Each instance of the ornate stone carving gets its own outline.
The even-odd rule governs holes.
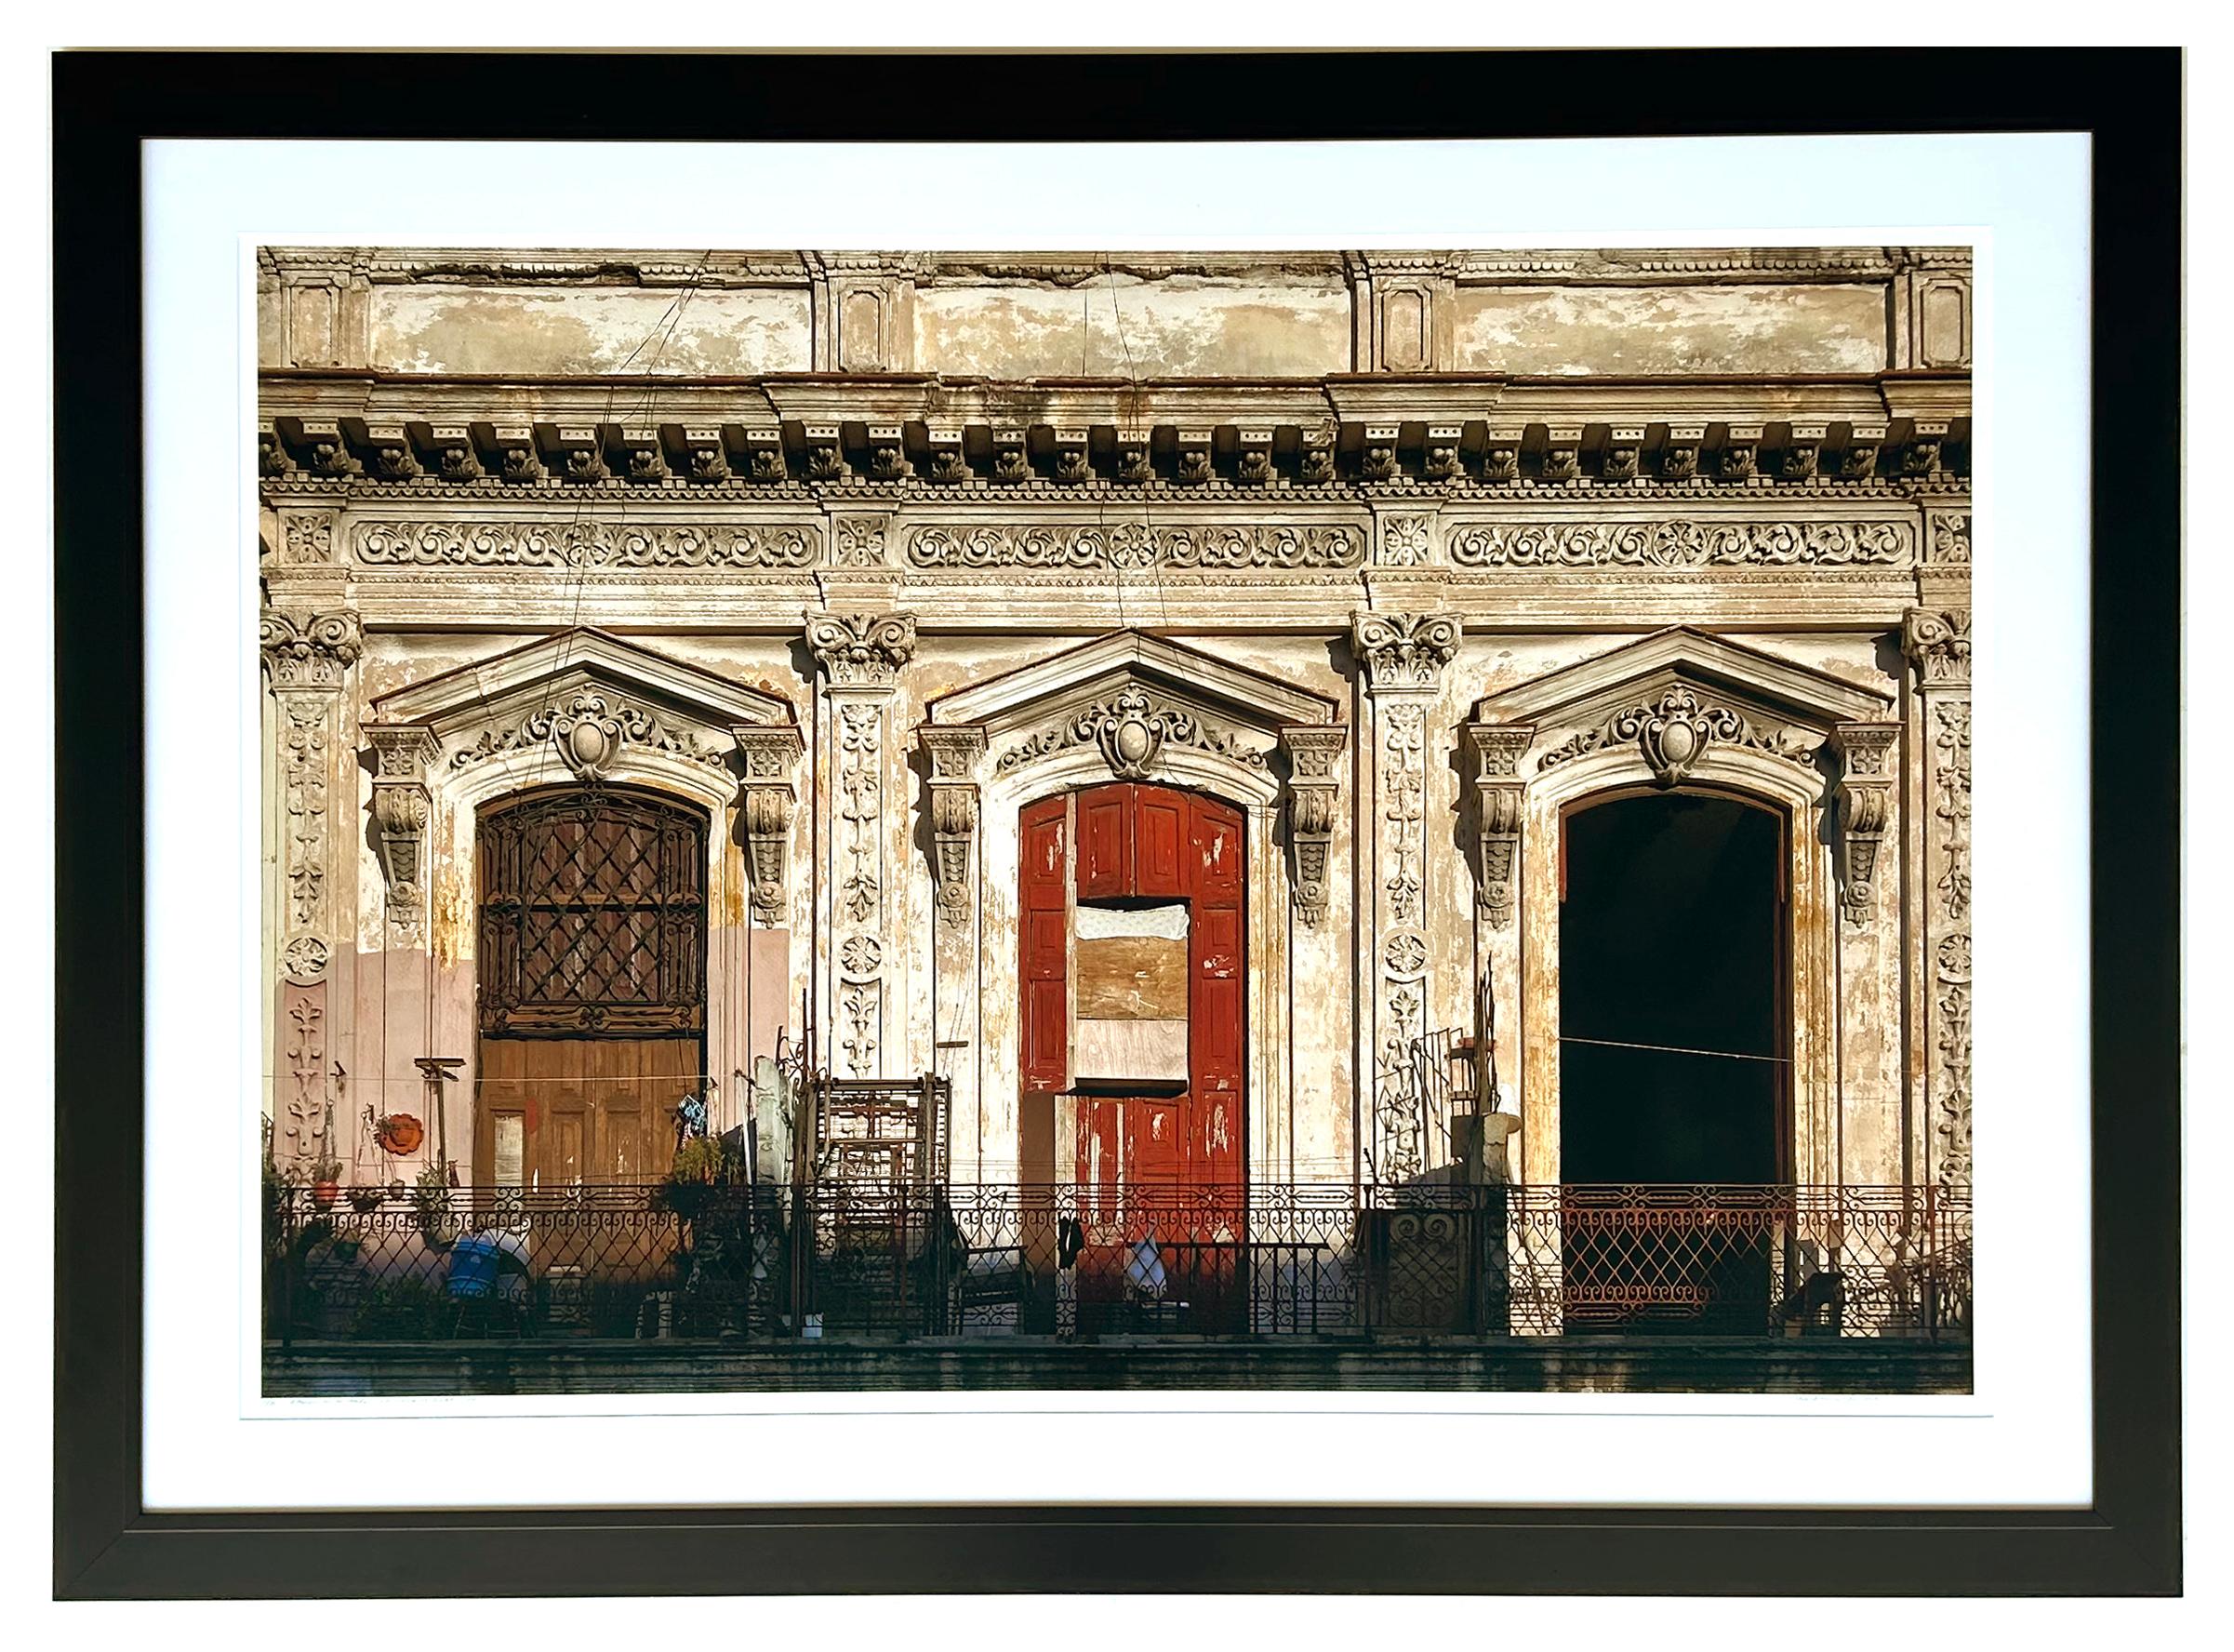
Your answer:
[[[1601,478],[1608,483],[1629,482],[1638,478],[1644,429],[1641,427],[1615,427],[1609,433],[1601,459]]]
[[[1364,432],[1359,472],[1360,480],[1369,483],[1395,482],[1399,474],[1396,445],[1400,434],[1400,426],[1368,426]]]
[[[1951,923],[1967,923],[1971,895],[1970,834],[1972,770],[1971,756],[1971,706],[1967,698],[1935,697],[1932,704],[1933,741],[1935,757],[1934,775],[1934,817],[1940,822],[1944,869],[1935,882],[1945,917]]]
[[[881,855],[878,838],[883,816],[881,705],[850,700],[837,706],[839,813],[844,825],[840,845],[845,869],[838,887],[841,913],[854,925],[868,924],[877,913],[881,900]]]
[[[840,517],[835,521],[833,540],[835,565],[842,567],[882,567],[885,562],[886,519],[879,516]]]
[[[1403,515],[1385,518],[1381,525],[1379,562],[1384,566],[1412,566],[1424,565],[1429,560],[1430,540],[1430,520],[1423,515]]]
[[[1576,734],[1539,758],[1539,772],[1605,749],[1634,742],[1660,787],[1670,787],[1686,779],[1711,742],[1760,753],[1813,769],[1812,749],[1791,739],[1787,730],[1759,728],[1735,709],[1705,700],[1693,689],[1678,684],[1666,689],[1657,699],[1617,711],[1596,726]]]
[[[1968,566],[1971,563],[1971,513],[1968,510],[1951,511],[1934,510],[1927,512],[1927,562],[1938,565]]]
[[[426,766],[437,755],[440,744],[429,730],[417,725],[394,727],[367,726],[364,735],[376,754],[376,771],[372,785],[372,807],[386,891],[388,920],[406,945],[417,943],[426,906],[420,848],[431,811],[431,796],[426,781]]]
[[[530,436],[524,433],[519,438],[502,446],[500,457],[500,473],[503,482],[512,485],[526,485],[540,482],[545,476],[545,468]]]
[[[1936,1032],[1935,1044],[1939,1061],[1935,1132],[1938,1139],[1936,1179],[1944,1186],[1967,1186],[1972,1179],[1972,952],[1970,932],[1965,928],[1944,935],[1935,952]]]
[[[892,686],[897,681],[898,670],[913,657],[916,644],[916,623],[913,614],[850,614],[818,613],[811,610],[805,615],[807,646],[831,684],[843,686]]]
[[[1490,430],[1482,458],[1482,480],[1488,485],[1509,484],[1518,480],[1524,430],[1508,428]]]
[[[1843,907],[1850,923],[1866,922],[1875,899],[1875,870],[1892,819],[1895,781],[1894,760],[1900,729],[1895,723],[1844,723],[1837,728],[1837,743],[1844,763],[1839,792],[1842,844],[1844,853]]]
[[[974,842],[978,827],[978,792],[975,781],[976,766],[987,750],[987,732],[977,726],[938,726],[925,725],[917,734],[930,765],[929,794],[937,914],[941,922],[953,926],[966,920],[970,906],[970,877]]]
[[[1330,902],[1329,865],[1333,837],[1338,823],[1340,779],[1336,766],[1348,743],[1348,729],[1338,725],[1291,725],[1281,729],[1280,741],[1289,759],[1289,837],[1294,859],[1295,902],[1305,926],[1315,926],[1324,920]]]
[[[294,464],[276,431],[268,426],[259,432],[259,473],[266,477],[285,475],[295,470]]]
[[[353,610],[339,610],[316,614],[294,614],[267,609],[259,621],[259,644],[273,687],[339,687],[348,668],[361,657],[363,646],[362,624]]]
[[[1717,566],[1904,566],[1913,562],[1913,529],[1899,522],[1704,522],[1686,518],[1648,521],[1503,522],[1457,526],[1446,534],[1451,560],[1460,566],[1622,566],[1695,567]]]
[[[805,567],[818,560],[820,531],[812,525],[766,526],[727,524],[706,526],[582,522],[483,521],[479,522],[366,522],[355,526],[352,537],[357,560],[371,566],[526,566],[626,570],[649,568]]]
[[[996,765],[997,774],[1006,774],[1043,756],[1083,744],[1097,744],[1112,773],[1121,779],[1142,779],[1156,768],[1166,744],[1189,746],[1259,769],[1268,767],[1265,753],[1243,743],[1236,732],[1213,726],[1195,714],[1159,702],[1136,683],[1038,732],[1004,751]]]
[[[1351,636],[1353,650],[1366,670],[1369,686],[1375,692],[1390,688],[1431,688],[1437,682],[1442,667],[1455,656],[1460,634],[1459,621],[1444,614],[1355,613]]]
[[[1968,609],[1936,613],[1922,609],[1910,609],[1905,618],[1903,640],[1904,650],[1916,664],[1925,686],[1967,687],[1970,682],[1971,617]]]
[[[335,517],[332,512],[282,512],[281,516],[283,538],[283,560],[291,564],[323,564],[332,562],[334,553],[333,536]]]
[[[1518,765],[1534,739],[1536,729],[1532,725],[1469,725],[1464,733],[1476,760],[1473,779],[1477,816],[1477,905],[1495,929],[1509,927],[1517,906],[1516,864],[1523,817],[1524,785],[1518,774]]]
[[[583,689],[561,704],[539,710],[509,728],[484,730],[474,743],[453,753],[450,764],[459,769],[503,753],[549,744],[578,779],[603,780],[624,747],[633,745],[717,768],[726,767],[725,755],[667,727],[654,713],[603,690]]]
[[[325,1034],[325,987],[294,985],[284,992],[285,1058],[288,1080],[275,1158],[300,1163],[315,1162],[331,1155],[326,1128],[326,1070]]]
[[[787,725],[734,726],[732,731],[744,770],[742,799],[747,850],[750,862],[750,903],[753,916],[765,926],[780,926],[788,916],[790,834],[797,798],[792,775],[804,750],[804,737],[798,728]]]
[[[1416,924],[1420,919],[1423,893],[1421,829],[1424,817],[1424,707],[1415,699],[1390,705],[1383,713],[1382,818],[1386,824],[1387,870],[1384,880],[1390,915],[1398,924]]]
[[[1122,523],[915,527],[908,537],[907,556],[912,566],[928,568],[1022,567],[1045,568],[1219,568],[1223,567],[1347,568],[1363,564],[1364,537],[1349,526],[1246,525],[1222,524],[1198,527]]]

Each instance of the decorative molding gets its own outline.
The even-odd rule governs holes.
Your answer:
[[[1340,779],[1336,764],[1348,746],[1349,730],[1341,725],[1290,726],[1282,727],[1279,741],[1288,759],[1289,835],[1294,862],[1294,892],[1297,913],[1306,926],[1315,927],[1324,920],[1330,904],[1329,867],[1333,839],[1339,819]]]
[[[970,880],[974,845],[979,823],[979,793],[974,776],[989,744],[986,729],[977,726],[924,726],[918,729],[918,740],[930,764],[929,802],[937,915],[943,924],[956,926],[966,919],[970,907]]]
[[[1191,747],[1263,771],[1269,766],[1264,753],[1243,743],[1234,731],[1209,724],[1199,715],[1160,702],[1137,683],[1044,727],[1004,752],[995,767],[1002,776],[1039,758],[1082,744],[1097,744],[1111,772],[1120,779],[1143,779],[1157,767],[1165,744]]]
[[[916,644],[916,622],[913,614],[837,614],[809,610],[805,615],[807,645],[832,686],[890,688],[897,683],[898,671],[913,657]]]
[[[1496,522],[1453,526],[1446,535],[1450,560],[1459,566],[1650,566],[1654,567],[1908,566],[1914,561],[1914,531],[1910,524],[1890,521],[1851,522],[1764,521],[1721,522],[1671,518],[1642,521]]]
[[[1928,687],[1968,687],[1970,680],[1971,617],[1969,609],[1937,613],[1919,608],[1907,611],[1903,631],[1903,650],[1917,666],[1923,685]]]
[[[795,726],[738,726],[732,729],[744,771],[742,808],[750,873],[750,903],[753,916],[765,927],[781,926],[788,916],[791,831],[797,801],[792,774],[805,751],[804,736]]]
[[[824,666],[883,672],[883,684],[831,699],[831,737],[835,747],[832,785],[837,831],[831,960],[845,978],[838,992],[847,1077],[878,1076],[884,996],[878,972],[883,962],[884,783],[884,729],[892,674],[913,646],[913,620],[860,616],[849,624],[829,622],[850,641],[834,645]],[[904,647],[896,633],[888,649],[871,641],[880,628],[904,624]],[[852,658],[851,649],[866,649],[876,658],[865,663]]]
[[[1927,562],[1937,565],[1968,566],[1971,563],[1971,512],[1967,509],[1958,510],[1931,510],[1926,513]]]
[[[1353,613],[1351,638],[1353,651],[1364,667],[1370,692],[1430,690],[1437,685],[1442,668],[1455,656],[1460,635],[1459,621],[1444,614]]]
[[[1971,754],[1971,704],[1967,696],[1936,696],[1932,699],[1933,744],[1936,759],[1934,770],[1934,817],[1940,821],[1944,868],[1935,884],[1945,919],[1951,924],[1968,924],[1972,887],[1970,847],[1972,768]]]
[[[352,536],[357,560],[380,566],[541,566],[575,569],[721,568],[782,568],[809,566],[821,557],[821,534],[816,525],[656,525],[542,521],[423,522],[375,521],[357,524]]]
[[[907,560],[914,566],[927,568],[1024,567],[1042,568],[1350,568],[1363,564],[1364,538],[1357,528],[1345,525],[1264,525],[1218,524],[1197,527],[1120,523],[1031,526],[983,525],[968,526],[918,526],[907,537]]]
[[[1523,819],[1525,788],[1517,769],[1537,732],[1533,725],[1467,725],[1463,732],[1475,758],[1477,907],[1495,929],[1509,928],[1517,908],[1517,860]]]
[[[334,560],[334,532],[336,514],[329,511],[297,512],[284,510],[280,514],[282,536],[282,561],[290,564],[328,564]]]
[[[1787,730],[1759,728],[1737,710],[1705,699],[1690,686],[1678,684],[1668,687],[1655,700],[1642,701],[1616,712],[1595,726],[1574,735],[1538,759],[1539,772],[1602,750],[1634,742],[1660,787],[1673,787],[1687,777],[1711,742],[1761,753],[1808,768],[1814,767],[1812,749],[1792,739]]]
[[[1380,523],[1378,565],[1388,566],[1421,566],[1431,562],[1431,539],[1432,518],[1425,515],[1406,514],[1383,517]]]
[[[881,516],[845,516],[835,519],[833,535],[833,559],[835,566],[843,567],[882,567],[885,566],[887,519]]]
[[[274,1157],[306,1165],[332,1156],[326,1124],[327,1067],[326,1059],[325,987],[291,984],[283,994],[285,1058],[289,1084],[280,1126],[282,1149]]]
[[[1421,920],[1424,892],[1421,834],[1424,818],[1424,705],[1416,700],[1403,700],[1383,711],[1382,818],[1390,865],[1383,881],[1390,916],[1398,925],[1415,925]]]
[[[518,724],[502,729],[485,729],[473,743],[452,753],[451,766],[461,769],[492,757],[549,743],[578,780],[604,780],[624,747],[634,746],[721,769],[726,769],[726,756],[667,727],[653,712],[605,691],[584,688],[562,704],[533,712]]]
[[[1888,834],[1892,817],[1895,777],[1893,761],[1901,730],[1897,722],[1841,723],[1834,738],[1844,765],[1839,790],[1841,833],[1844,864],[1843,906],[1849,922],[1866,923],[1875,900],[1875,873],[1881,849]]]
[[[273,688],[339,688],[349,667],[354,664],[363,653],[363,631],[356,612],[345,609],[315,614],[296,614],[266,609],[259,621],[259,646]]]

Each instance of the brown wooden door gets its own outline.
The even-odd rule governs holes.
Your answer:
[[[672,1164],[675,1107],[703,1086],[706,820],[702,811],[653,793],[616,787],[565,787],[524,793],[483,809],[477,834],[480,1054],[475,1098],[475,1180],[486,1184],[540,1188],[658,1182]]]

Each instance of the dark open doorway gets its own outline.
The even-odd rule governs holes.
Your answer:
[[[1768,1286],[1766,1245],[1724,1232],[1709,1213],[1694,1222],[1680,1213],[1716,1197],[1677,1195],[1670,1184],[1763,1184],[1781,1180],[1786,1060],[1782,819],[1767,809],[1719,795],[1658,793],[1618,797],[1572,812],[1565,821],[1560,939],[1561,1032],[1561,1180],[1571,1192],[1565,1226],[1569,1296],[1592,1317],[1624,1328],[1714,1328],[1714,1322],[1763,1311]],[[1613,1192],[1608,1184],[1648,1184],[1670,1190],[1640,1199]],[[1628,1210],[1638,1203],[1660,1206],[1653,1216]]]

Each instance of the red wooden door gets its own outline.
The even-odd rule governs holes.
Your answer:
[[[1205,1330],[1236,1328],[1241,1306],[1239,1259],[1244,1194],[1244,830],[1240,812],[1209,799],[1157,786],[1122,782],[1033,805],[1022,812],[1020,892],[1021,1075],[1026,1088],[1075,1087],[1079,1075],[1070,1073],[1070,942],[1062,832],[1067,818],[1076,828],[1075,900],[1186,903],[1186,1077],[1132,1094],[1100,1086],[1073,1092],[1072,1173],[1081,1190],[1087,1246],[1077,1262],[1079,1300],[1089,1313],[1126,1299],[1125,1270],[1137,1243],[1152,1240],[1164,1276],[1163,1322]]]

